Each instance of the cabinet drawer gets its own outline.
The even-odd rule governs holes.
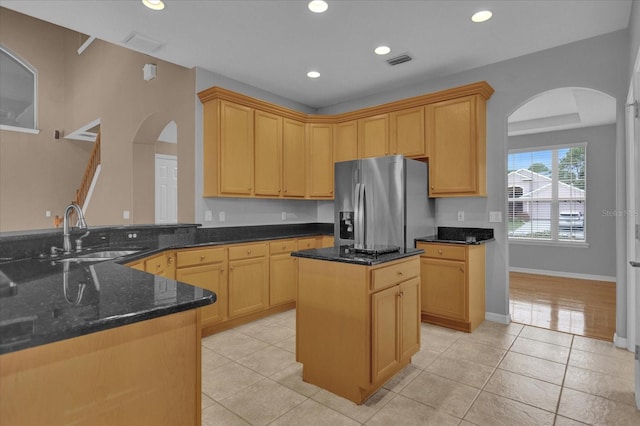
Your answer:
[[[317,239],[314,237],[309,237],[311,238],[306,238],[298,239],[297,249],[299,250],[303,250],[315,248],[317,247]]]
[[[296,240],[281,240],[279,241],[274,241],[269,244],[270,248],[270,254],[274,254],[289,253],[295,251],[297,248],[297,244]]]
[[[260,243],[258,244],[245,245],[239,246],[229,247],[229,260],[235,260],[251,258],[257,257],[261,257],[266,255],[266,243]]]
[[[420,264],[416,257],[415,261],[403,262],[373,270],[372,272],[371,289],[373,291],[381,290],[411,278],[419,276],[420,272]]]
[[[224,248],[206,248],[208,249],[203,249],[183,251],[177,252],[177,266],[178,268],[195,265],[215,263],[224,261]]]
[[[460,260],[464,261],[466,258],[466,247],[458,245],[448,244],[427,244],[423,245],[418,246],[426,251],[423,256],[435,258],[439,258],[456,260]]]

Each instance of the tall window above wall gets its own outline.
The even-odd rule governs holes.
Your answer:
[[[508,159],[507,194],[508,200],[509,240],[516,241],[571,242],[573,243],[586,242],[586,143],[519,150],[509,150]]]
[[[36,114],[37,110],[36,100],[37,90],[37,72],[31,65],[24,61],[4,46],[0,44],[0,128],[8,130],[36,132],[37,118]]]

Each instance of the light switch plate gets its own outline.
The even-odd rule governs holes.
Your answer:
[[[489,220],[491,222],[502,222],[502,212],[500,211],[490,211]]]
[[[222,211],[220,212],[219,213],[219,221],[221,222],[225,222],[226,216],[225,217],[225,213],[226,212]]]
[[[123,213],[123,219],[129,219],[130,217],[130,212],[128,210],[124,210]]]
[[[457,214],[457,220],[460,221],[464,221],[464,211],[458,211]]]

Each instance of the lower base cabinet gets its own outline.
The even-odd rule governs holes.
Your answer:
[[[467,245],[424,243],[418,243],[416,247],[425,250],[420,262],[421,276],[421,301],[422,321],[467,332],[473,331],[485,319],[485,245]]]
[[[201,308],[201,321],[203,328],[227,319],[227,259],[226,250],[221,248],[207,248],[205,249],[190,249],[178,251],[176,257],[176,280],[183,282],[212,291],[217,294],[217,300],[214,304]]]
[[[250,245],[234,246],[229,248],[229,275],[228,279],[229,309],[229,317],[234,318],[266,309],[269,304],[269,290],[267,245],[263,243]]]
[[[368,266],[303,258],[298,258],[298,295],[296,317],[296,359],[303,364],[303,380],[357,403],[361,404],[395,374],[408,364],[420,346],[420,293],[419,260],[417,256],[374,266]]]

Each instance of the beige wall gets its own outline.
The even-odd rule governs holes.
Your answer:
[[[2,131],[0,145],[0,231],[49,228],[53,222],[44,215],[45,209],[61,216],[66,204],[73,198],[92,147],[91,143],[65,140],[53,141],[52,134],[55,128],[68,133],[99,118],[101,122],[102,154],[102,171],[86,213],[89,226],[104,225],[154,223],[154,156],[157,137],[168,122],[174,119],[178,128],[178,221],[194,222],[194,113],[195,72],[97,39],[80,55],[76,54],[80,41],[79,34],[0,7],[0,42],[32,64],[39,72],[39,135]],[[145,63],[157,64],[157,78],[148,82],[142,78],[142,69]],[[130,211],[130,220],[123,219],[123,210]]]

